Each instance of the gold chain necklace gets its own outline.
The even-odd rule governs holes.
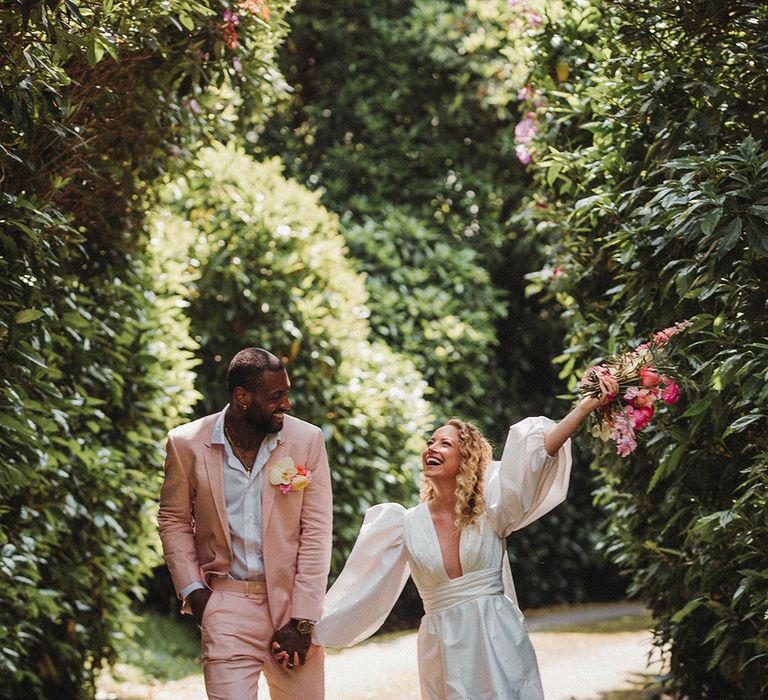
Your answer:
[[[232,437],[229,429],[225,420],[224,427],[224,431],[227,438],[232,448],[235,455],[241,463],[244,468],[249,475],[253,468],[255,462],[255,458],[249,465],[247,461],[242,456]]]

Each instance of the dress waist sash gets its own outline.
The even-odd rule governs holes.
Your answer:
[[[476,598],[482,596],[503,594],[503,585],[501,569],[484,569],[466,574],[460,577],[420,589],[425,611],[428,614],[438,612]]]

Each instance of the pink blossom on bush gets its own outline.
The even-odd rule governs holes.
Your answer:
[[[519,161],[524,165],[529,164],[532,160],[532,155],[524,144],[518,144],[515,149],[516,155]]]
[[[518,144],[527,144],[532,140],[538,131],[538,127],[535,113],[529,112],[526,118],[520,121],[515,128],[515,139]]]
[[[183,104],[188,110],[196,114],[200,114],[202,110],[201,109],[199,104],[196,99],[192,98],[186,100]]]
[[[530,99],[534,97],[536,93],[535,89],[533,85],[529,83],[520,89],[517,94],[517,100],[525,100]]]
[[[237,31],[233,23],[228,23],[224,25],[223,34],[224,42],[227,47],[232,50],[236,49],[238,45],[238,36]]]
[[[266,21],[268,21],[270,17],[270,11],[266,0],[244,0],[239,3],[239,8],[243,11],[254,16],[259,15]]]
[[[533,28],[537,28],[543,25],[543,17],[538,13],[529,9],[525,11],[525,16],[528,23],[529,27]]]
[[[225,22],[234,25],[238,25],[240,21],[238,14],[235,13],[228,9],[223,12],[223,18]]]

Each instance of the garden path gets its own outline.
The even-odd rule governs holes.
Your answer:
[[[602,606],[577,607],[570,610],[542,614],[534,612],[527,620],[539,662],[546,700],[598,700],[609,691],[630,689],[641,676],[661,672],[657,653],[649,664],[649,655],[652,651],[651,634],[645,630],[601,633],[554,632],[545,630],[574,624],[641,614],[643,607],[629,603],[619,603]],[[384,636],[350,649],[329,652],[326,663],[326,700],[419,700],[416,660],[416,633],[409,632]],[[206,700],[202,677],[194,676],[160,685],[136,687],[127,692],[124,686],[118,695],[102,686],[98,700]],[[259,694],[260,700],[269,700],[268,690],[265,683]]]

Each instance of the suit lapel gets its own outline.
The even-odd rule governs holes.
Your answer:
[[[270,470],[275,461],[287,456],[285,440],[281,440],[275,448],[263,468],[262,515],[262,532],[266,532],[267,524],[274,504],[275,494],[279,491],[278,487],[271,484],[269,478]]]
[[[223,478],[223,446],[211,443],[213,428],[216,424],[214,419],[204,439],[204,447],[203,454],[206,471],[209,479],[211,492],[221,528],[224,533],[228,547],[231,552],[231,541],[228,521],[226,513],[226,505]]]

